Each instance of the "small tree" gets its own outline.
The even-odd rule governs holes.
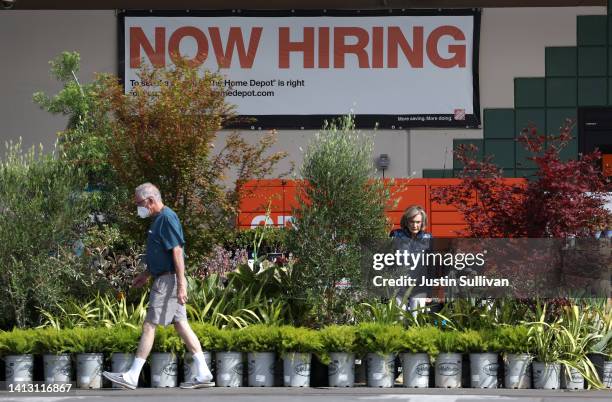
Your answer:
[[[532,155],[529,159],[534,161],[537,166],[536,178],[524,184],[510,184],[503,181],[501,170],[491,162],[491,158],[487,157],[481,162],[473,156],[477,148],[460,146],[456,153],[459,160],[464,164],[461,184],[442,187],[433,191],[433,201],[453,205],[463,214],[467,224],[467,234],[472,237],[483,238],[493,238],[497,237],[562,238],[570,236],[587,236],[599,227],[610,214],[605,208],[605,193],[612,189],[597,167],[600,156],[598,151],[583,155],[575,160],[561,161],[560,152],[571,139],[572,121],[567,119],[558,136],[545,136],[537,134],[535,127],[531,126],[523,130],[519,140]]]
[[[362,277],[360,269],[361,244],[387,237],[389,228],[384,209],[389,199],[389,188],[381,181],[372,178],[375,172],[372,154],[372,142],[355,130],[353,118],[348,116],[326,126],[308,146],[301,171],[304,182],[298,189],[299,206],[293,211],[295,229],[289,234],[289,243],[298,261],[294,269],[296,279],[291,290],[292,303],[305,303],[312,307],[313,316],[324,323],[339,323],[347,321],[351,316],[351,306],[362,285]],[[341,281],[348,281],[350,288],[344,290]]]
[[[156,184],[160,189],[166,203],[177,211],[182,220],[191,257],[203,254],[211,250],[212,246],[224,238],[233,224],[242,185],[249,179],[261,178],[272,172],[278,161],[285,157],[285,152],[267,153],[275,141],[275,133],[271,132],[251,143],[236,132],[230,133],[222,149],[214,155],[213,148],[219,131],[235,118],[234,107],[226,103],[224,89],[219,83],[224,79],[221,75],[207,71],[201,72],[180,60],[173,70],[144,69],[139,72],[140,83],[155,84],[146,90],[144,85],[135,87],[134,94],[125,94],[123,87],[114,76],[102,77],[98,99],[100,114],[109,120],[110,131],[108,145],[110,152],[110,162],[124,188],[131,189],[146,181]],[[135,223],[130,190],[129,198],[125,200],[124,220],[131,223],[134,228],[143,233],[142,226]],[[233,186],[226,186],[231,171],[237,175]],[[190,265],[198,261],[192,258]]]

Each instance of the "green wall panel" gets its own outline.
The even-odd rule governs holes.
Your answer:
[[[575,159],[577,158],[578,150],[578,141],[577,139],[573,139],[569,142],[568,142],[567,146],[560,151],[560,156],[561,160],[566,161],[570,159]]]
[[[577,105],[577,78],[546,78],[546,99],[548,107],[572,107]]]
[[[607,48],[603,46],[599,46],[595,47],[578,47],[578,72],[579,76],[603,76],[607,75]]]
[[[516,172],[516,177],[519,177],[526,178],[529,180],[533,180],[537,179],[534,174],[538,171],[535,169],[517,169]]]
[[[546,133],[546,116],[545,109],[541,109],[517,109],[515,112],[516,119],[515,120],[515,129],[516,137],[518,137],[523,129],[528,127],[529,123],[534,123],[539,133]]]
[[[523,107],[545,107],[545,78],[515,78],[514,83],[514,92],[515,106],[516,108]]]
[[[514,109],[484,109],[484,126],[483,130],[485,139],[494,138],[514,138],[515,134],[515,130],[514,126],[515,122]]]
[[[603,77],[592,78],[580,77],[578,83],[578,106],[599,106],[607,104],[607,79]]]
[[[453,176],[453,170],[449,169],[423,169],[422,173],[422,177],[425,178],[452,178]]]
[[[579,46],[589,45],[600,46],[606,45],[607,39],[607,16],[601,15],[589,15],[585,16],[577,16],[577,42]]]
[[[527,159],[534,156],[534,154],[526,149],[525,148],[524,144],[519,141],[517,141],[515,145],[516,157],[516,168],[518,173],[521,170],[528,169],[532,169],[537,167],[536,163],[533,160]],[[539,154],[543,154],[543,150],[542,152]]]
[[[485,155],[489,156],[493,156],[492,162],[498,166],[504,168],[513,169],[515,164],[514,143],[514,139],[485,139]]]
[[[577,75],[577,47],[546,47],[545,51],[546,75],[548,77],[556,77],[573,76]]]
[[[477,160],[481,161],[483,153],[483,140],[479,139],[453,139],[453,169],[463,169],[463,164],[457,159],[455,155],[455,151],[459,145],[464,145],[469,146],[467,145],[474,144],[478,149],[478,153],[475,155]]]
[[[572,119],[575,123],[571,133],[573,137],[577,137],[577,126],[576,122],[577,116],[577,110],[572,108],[549,108],[546,112],[546,119],[547,133],[553,135],[559,134],[560,129],[564,124],[566,119]]]

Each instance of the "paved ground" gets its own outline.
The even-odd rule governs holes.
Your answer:
[[[159,402],[163,401],[182,402],[254,402],[258,401],[271,402],[362,402],[390,401],[421,402],[479,402],[490,401],[497,402],[612,402],[612,390],[602,391],[571,391],[520,390],[434,389],[421,389],[417,390],[400,388],[385,389],[363,388],[346,388],[342,389],[324,388],[246,388],[218,388],[195,390],[141,388],[135,391],[110,389],[94,390],[77,390],[65,395],[43,395],[29,394],[17,395],[0,390],[0,401],[35,402],[72,402],[83,401],[104,402],[108,401],[125,402],[131,401],[144,402]]]

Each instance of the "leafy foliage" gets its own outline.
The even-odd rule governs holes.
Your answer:
[[[238,331],[237,334],[237,347],[239,351],[246,352],[268,352],[275,351],[280,341],[280,332],[279,328],[275,326],[264,325],[258,324],[260,325],[251,325]]]
[[[388,229],[384,210],[389,198],[389,188],[382,181],[373,179],[375,169],[373,165],[372,142],[356,130],[352,116],[347,116],[326,126],[309,145],[304,156],[304,162],[300,172],[304,180],[298,190],[298,207],[293,211],[294,223],[298,229],[290,232],[289,239],[290,248],[298,260],[295,280],[290,288],[292,296],[296,303],[309,304],[313,309],[312,314],[323,324],[348,322],[352,311],[351,307],[360,291],[362,278],[360,270],[360,248],[363,243],[387,237]],[[304,317],[303,321],[307,323],[314,317]]]
[[[433,356],[437,355],[437,346],[435,341],[440,330],[435,327],[429,326],[418,327],[410,328],[403,333],[401,339],[401,350],[413,353],[427,353]]]
[[[363,323],[358,325],[356,329],[358,350],[363,353],[369,352],[382,354],[395,353],[401,350],[402,346],[402,340],[403,329],[401,326],[393,325],[388,325],[376,323]]]
[[[298,353],[319,353],[322,349],[322,345],[321,340],[317,331],[302,327],[282,326],[280,329],[280,342],[278,350],[283,353],[297,352]]]

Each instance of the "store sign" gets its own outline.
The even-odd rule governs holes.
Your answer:
[[[377,122],[384,126],[406,127],[423,126],[477,126],[479,122],[478,90],[476,75],[479,14],[473,11],[431,12],[418,15],[396,12],[385,15],[352,11],[337,15],[308,15],[254,12],[228,15],[186,13],[181,15],[138,13],[121,14],[122,30],[120,57],[126,93],[130,93],[134,87],[149,84],[141,82],[137,74],[143,64],[171,68],[178,57],[183,57],[193,66],[220,72],[225,78],[217,82],[226,92],[228,102],[235,104],[240,115],[257,117],[257,126],[282,127],[320,127],[323,119],[354,111],[358,122],[365,126]]]

